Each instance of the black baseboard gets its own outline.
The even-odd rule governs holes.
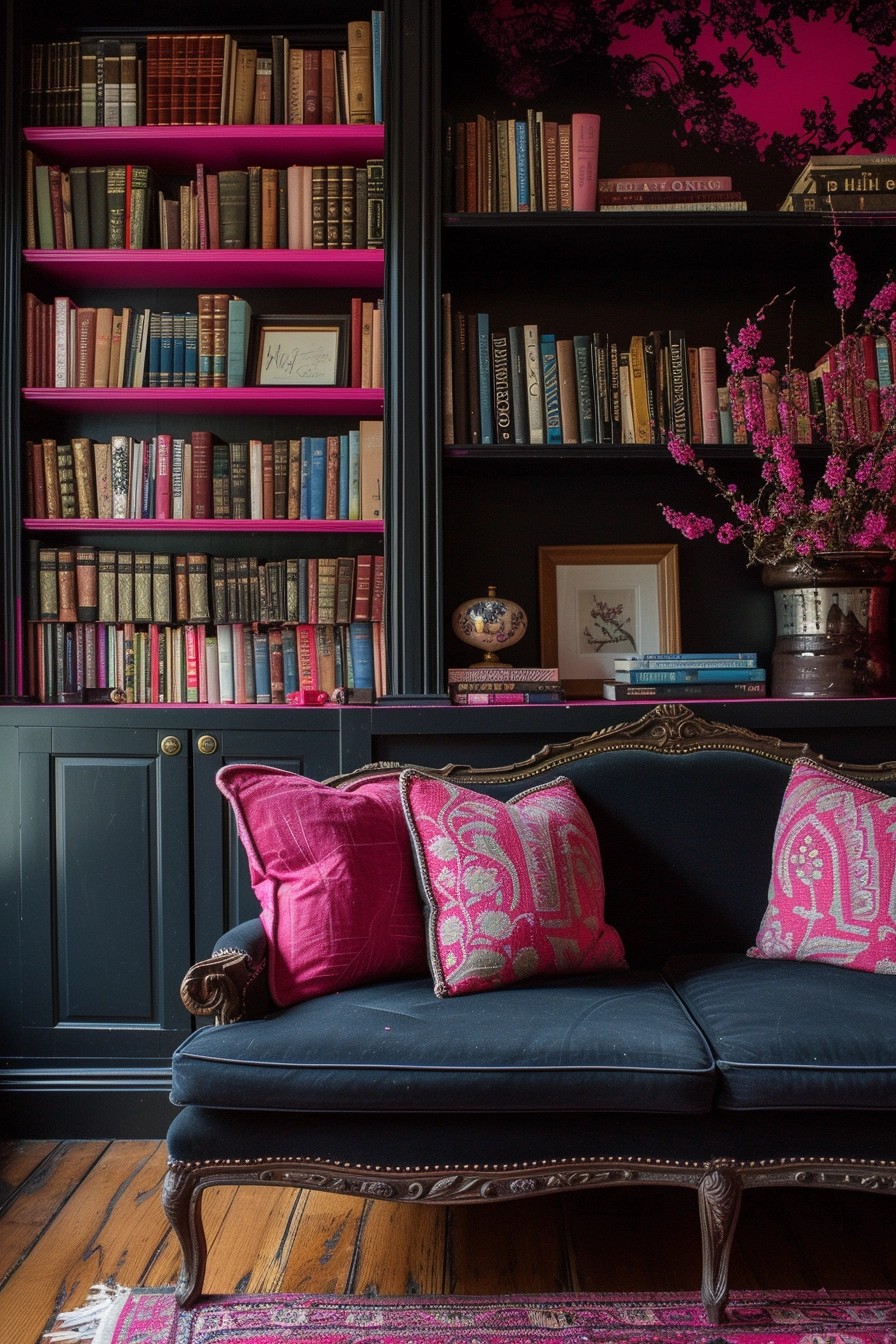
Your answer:
[[[170,1101],[170,1068],[145,1071],[121,1071],[17,1070],[8,1072],[0,1086],[0,1125],[5,1138],[56,1139],[163,1139],[177,1109]]]

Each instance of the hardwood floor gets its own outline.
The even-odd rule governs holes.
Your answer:
[[[696,1199],[690,1191],[644,1187],[567,1193],[520,1203],[451,1209],[391,1204],[309,1192],[222,1188],[205,1194],[209,1249],[208,1292],[294,1291],[375,1295],[508,1293],[531,1291],[697,1291],[700,1258]],[[165,1167],[165,1145],[152,1141],[19,1141],[0,1144],[0,1344],[35,1344],[60,1310],[80,1306],[92,1284],[109,1279],[132,1285],[165,1285],[177,1277],[180,1253],[162,1212],[159,1195]],[[896,1284],[896,1207],[892,1199],[827,1191],[754,1191],[745,1196],[732,1261],[732,1288],[893,1288]]]

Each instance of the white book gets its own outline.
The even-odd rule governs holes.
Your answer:
[[[233,636],[231,626],[227,624],[217,624],[216,629],[219,694],[220,698],[218,703],[235,703],[235,688],[233,658]]]
[[[525,324],[523,330],[523,334],[529,429],[529,443],[534,444],[543,444],[545,439],[543,388],[542,380],[541,357],[538,327],[534,324]]]

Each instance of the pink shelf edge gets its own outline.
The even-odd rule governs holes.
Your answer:
[[[383,520],[307,519],[297,520],[219,519],[46,519],[24,518],[22,522],[23,531],[29,532],[88,531],[136,531],[149,530],[161,532],[262,532],[379,533],[384,530]]]

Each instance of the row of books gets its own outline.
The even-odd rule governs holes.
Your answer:
[[[193,430],[188,437],[163,432],[145,439],[118,433],[102,442],[78,435],[67,442],[50,437],[26,441],[26,509],[30,519],[237,520],[377,520],[383,518],[383,422],[366,420],[346,433],[270,440],[257,438],[227,442],[206,430]]]
[[[30,557],[29,617],[40,621],[163,624],[240,622],[329,624],[383,619],[384,558],[373,554],[317,557],[303,556],[264,561],[252,556],[211,556],[199,552],[173,555],[143,551],[105,549],[89,546],[53,547],[34,545]]]
[[[24,327],[25,353],[23,385],[29,388],[240,387],[265,383],[258,351],[260,326],[276,324],[278,315],[254,316],[249,302],[236,294],[203,292],[197,296],[197,308],[179,312],[124,305],[119,312],[110,306],[79,305],[68,295],[45,302],[30,290],[25,295]],[[352,297],[347,317],[321,318],[322,323],[347,328],[337,339],[334,385],[374,388],[383,384],[383,301]]]
[[[527,109],[523,118],[494,118],[479,114],[472,120],[446,122],[444,134],[444,188],[445,208],[458,213],[595,211],[597,204],[598,160],[601,121],[597,113],[575,112],[566,123],[546,118],[541,110]]]
[[[791,369],[785,397],[779,373],[772,369],[746,378],[720,380],[721,356],[715,346],[691,346],[681,328],[633,335],[625,347],[599,331],[561,338],[530,323],[494,329],[489,314],[455,311],[450,295],[443,295],[443,433],[446,444],[658,443],[674,433],[695,444],[749,444],[745,398],[756,395],[768,430],[786,429],[792,442],[805,446],[831,435],[846,387],[855,423],[872,431],[880,426],[880,389],[896,379],[896,336],[857,333],[844,340],[849,366],[835,369],[836,353],[828,350],[810,370]]]
[[[603,698],[618,700],[676,700],[702,698],[713,699],[756,698],[766,695],[766,671],[758,665],[757,653],[711,653],[701,654],[650,654],[614,658],[614,680],[603,683]]]
[[[722,424],[717,349],[710,346],[689,346],[681,329],[633,336],[626,349],[601,332],[561,338],[530,323],[495,329],[488,313],[467,314],[454,309],[450,294],[443,296],[443,433],[446,444],[658,443],[672,429],[696,443],[732,442],[730,423]]]
[[[385,693],[385,648],[382,622],[355,622],[345,625],[286,625],[264,629],[245,623],[168,626],[153,623],[143,630],[128,622],[113,624],[81,622],[73,625],[48,622],[30,627],[29,694],[43,703],[77,702],[104,687],[107,695],[93,697],[134,704],[204,703],[213,704],[287,704],[301,691],[322,692],[322,701],[339,696],[340,688],[368,694],[370,699]]]
[[[385,227],[384,159],[372,157],[363,164],[294,164],[282,167],[254,165],[212,171],[198,163],[192,179],[160,184],[152,167],[144,164],[75,165],[68,167],[41,162],[30,148],[25,151],[25,239],[27,248],[46,250],[93,249],[244,249],[383,248]]]
[[[369,18],[348,23],[345,47],[323,48],[296,45],[286,35],[272,34],[269,47],[252,46],[224,33],[163,32],[150,34],[141,42],[108,36],[31,43],[28,105],[30,125],[101,126],[228,124],[357,124],[382,123],[382,66],[383,12],[375,9]]]
[[[474,119],[449,121],[445,124],[443,151],[443,191],[446,209],[457,213],[688,210],[747,210],[747,203],[728,175],[682,176],[672,173],[632,177],[600,178],[598,167],[601,122],[598,113],[576,112],[565,122],[548,117],[539,109],[527,109],[523,117],[497,118],[479,114]]]
[[[520,668],[499,664],[487,665],[479,664],[468,667],[450,667],[447,673],[448,696],[451,703],[459,705],[507,705],[537,703],[560,703],[565,698],[557,667],[530,667]]]
[[[891,213],[896,210],[896,153],[851,153],[836,155],[814,155],[809,157],[794,182],[780,209],[785,212],[804,213],[833,213],[837,215],[873,212]]]

